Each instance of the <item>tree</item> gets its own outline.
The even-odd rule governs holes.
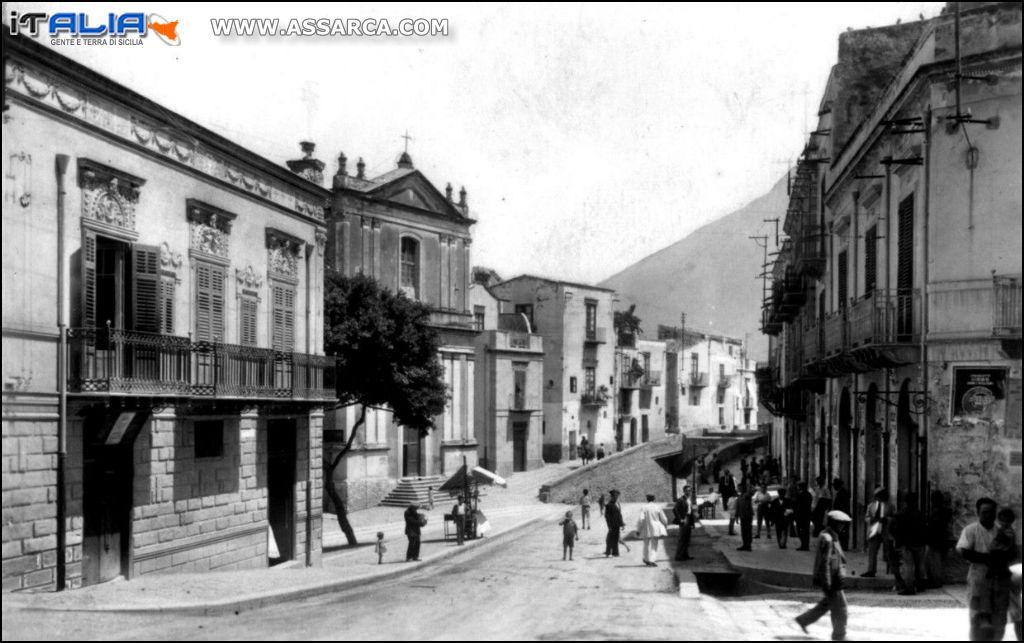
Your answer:
[[[438,351],[440,343],[436,332],[427,325],[430,310],[423,304],[382,287],[372,278],[362,275],[348,277],[331,270],[325,277],[324,313],[325,323],[325,353],[336,356],[338,409],[355,406],[360,408],[358,419],[353,425],[341,450],[331,458],[325,453],[324,466],[326,490],[336,509],[339,524],[350,545],[358,544],[348,520],[346,507],[335,486],[334,473],[341,461],[351,449],[359,430],[365,422],[367,408],[384,408],[393,413],[397,423],[427,433],[433,426],[433,418],[443,412],[447,397]]]
[[[635,315],[636,304],[632,304],[627,311],[615,311],[613,318],[613,325],[617,334],[622,334],[631,335],[635,337],[643,333],[640,324],[642,320]]]

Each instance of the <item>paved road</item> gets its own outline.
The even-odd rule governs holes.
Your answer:
[[[641,565],[638,543],[620,558],[603,557],[604,527],[582,532],[574,561],[561,561],[561,528],[553,521],[512,542],[493,546],[471,556],[441,563],[436,568],[368,588],[232,615],[196,617],[82,613],[66,614],[17,612],[5,609],[3,616],[4,638],[80,638],[237,639],[260,638],[312,639],[572,639],[715,639],[715,629],[709,625],[680,630],[680,610],[696,606],[679,599],[664,550],[660,551],[661,564],[655,569]]]

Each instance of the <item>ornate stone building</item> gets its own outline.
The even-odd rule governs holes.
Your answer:
[[[443,342],[440,355],[450,396],[449,404],[428,435],[395,424],[389,411],[368,409],[365,426],[335,473],[337,490],[353,509],[376,505],[403,478],[452,475],[466,459],[470,466],[476,466],[478,446],[474,417],[475,343],[479,332],[469,302],[471,219],[464,187],[455,200],[450,183],[443,194],[416,168],[407,152],[402,154],[395,169],[373,178],[366,177],[363,159],[358,160],[355,176],[349,174],[345,154],[340,155],[338,170],[333,179],[333,197],[328,226],[328,261],[335,270],[348,275],[359,273],[371,275],[385,287],[402,293],[431,307],[430,325],[437,329]],[[327,454],[343,445],[349,427],[353,425],[360,409],[351,407],[329,415],[325,435]]]
[[[33,41],[4,32],[5,67],[3,246],[3,589],[70,587],[153,572],[264,567],[274,560],[299,558],[315,564],[320,556],[320,477],[322,408],[333,396],[332,371],[322,353],[321,300],[327,190],[235,144]]]

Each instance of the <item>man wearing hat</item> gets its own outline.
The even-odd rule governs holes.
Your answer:
[[[420,561],[421,528],[426,522],[425,517],[419,513],[419,505],[413,501],[408,507],[404,514],[405,526],[405,534],[408,539],[408,544],[406,561]]]
[[[848,528],[851,521],[850,515],[838,510],[828,511],[826,526],[819,536],[818,547],[813,570],[813,585],[821,588],[825,596],[813,607],[796,618],[797,623],[806,634],[808,626],[830,612],[833,627],[832,640],[845,640],[847,619],[847,602],[843,588],[844,579],[846,575],[845,557],[840,542],[840,534]]]
[[[620,537],[620,532],[624,527],[624,522],[622,516],[621,509],[618,503],[619,491],[614,489],[609,492],[610,499],[605,508],[605,517],[608,530],[606,541],[606,547],[605,556],[619,556],[619,552],[618,548]]]

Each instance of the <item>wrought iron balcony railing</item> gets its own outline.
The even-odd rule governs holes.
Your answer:
[[[607,404],[609,396],[606,392],[599,390],[593,390],[589,391],[585,391],[581,396],[581,403],[585,406],[604,406]]]
[[[110,328],[73,328],[68,330],[69,386],[70,392],[149,396],[306,400],[329,400],[335,398],[334,359],[326,356],[277,351],[271,349],[214,342],[195,341],[182,337]]]
[[[689,386],[694,387],[708,387],[708,373],[704,372],[691,372],[689,379]]]
[[[921,329],[920,291],[916,289],[889,292],[877,290],[855,302],[849,312],[848,345],[854,348],[875,345],[909,344],[919,342]]]

